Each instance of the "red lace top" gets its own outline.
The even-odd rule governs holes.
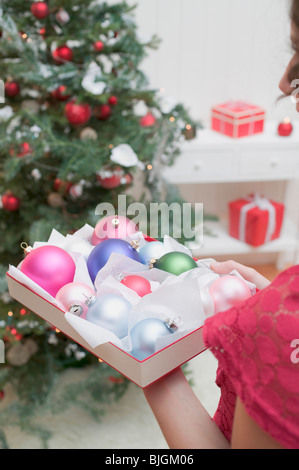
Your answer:
[[[213,419],[230,442],[234,412],[237,396],[240,398],[248,413],[263,430],[269,434],[285,448],[299,449],[299,265],[282,272],[270,286],[258,293],[240,306],[218,314],[207,319],[203,329],[205,342],[219,361],[216,382],[221,389],[221,397]]]

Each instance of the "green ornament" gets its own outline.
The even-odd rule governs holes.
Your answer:
[[[198,267],[194,259],[188,255],[184,253],[180,252],[171,252],[164,255],[159,259],[155,261],[152,265],[154,267],[165,271],[175,275],[179,275],[187,271]]]

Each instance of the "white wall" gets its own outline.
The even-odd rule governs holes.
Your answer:
[[[288,12],[289,0],[139,0],[135,1],[129,3],[137,3],[135,14],[140,33],[147,35],[157,34],[162,41],[158,50],[152,51],[143,64],[143,68],[150,80],[151,87],[166,89],[166,93],[185,105],[190,111],[195,119],[205,120],[209,119],[209,112],[212,105],[227,99],[244,99],[265,107],[269,118],[278,119],[287,115],[299,119],[289,98],[278,104],[274,104],[279,95],[278,82],[291,55]]]

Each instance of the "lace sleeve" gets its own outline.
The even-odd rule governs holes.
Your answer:
[[[218,385],[223,387],[218,411],[225,419],[225,414],[229,414],[232,403],[226,403],[230,386],[232,394],[239,396],[248,413],[262,429],[287,448],[299,448],[299,265],[281,273],[270,286],[261,291],[239,307],[217,314],[206,321],[204,329],[204,339],[207,345],[219,361],[217,376]],[[296,344],[298,349],[298,360],[295,348]]]

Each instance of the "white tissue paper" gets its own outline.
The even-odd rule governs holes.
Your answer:
[[[93,348],[109,342],[129,353],[131,349],[130,331],[137,322],[148,317],[160,318],[164,321],[171,319],[177,324],[178,328],[174,333],[158,339],[156,346],[157,351],[167,346],[202,326],[206,318],[213,313],[213,304],[208,292],[209,286],[220,276],[210,270],[211,259],[197,261],[198,268],[176,276],[155,268],[150,269],[145,265],[120,254],[113,253],[106,264],[99,272],[93,285],[88,272],[86,253],[72,252],[72,243],[81,242],[89,246],[90,252],[94,247],[91,243],[93,228],[87,224],[72,235],[63,236],[58,231],[53,230],[47,243],[39,242],[34,243],[33,248],[47,244],[61,247],[70,253],[76,264],[76,269],[74,281],[86,284],[95,290],[98,297],[107,294],[117,294],[126,298],[132,305],[129,319],[128,336],[120,340],[113,333],[69,312],[65,312],[65,319],[81,336]],[[121,283],[117,276],[131,274],[142,276],[151,282],[152,293],[142,297]],[[61,309],[61,305],[52,296],[21,272],[19,267],[9,266],[9,274],[15,279],[54,305]],[[168,252],[175,251],[180,251],[192,256],[190,250],[169,236],[164,236],[164,243]],[[137,240],[140,248],[147,242],[141,232],[128,236],[127,241]],[[252,293],[255,294],[255,285],[248,283]],[[238,272],[230,273],[241,277]]]

